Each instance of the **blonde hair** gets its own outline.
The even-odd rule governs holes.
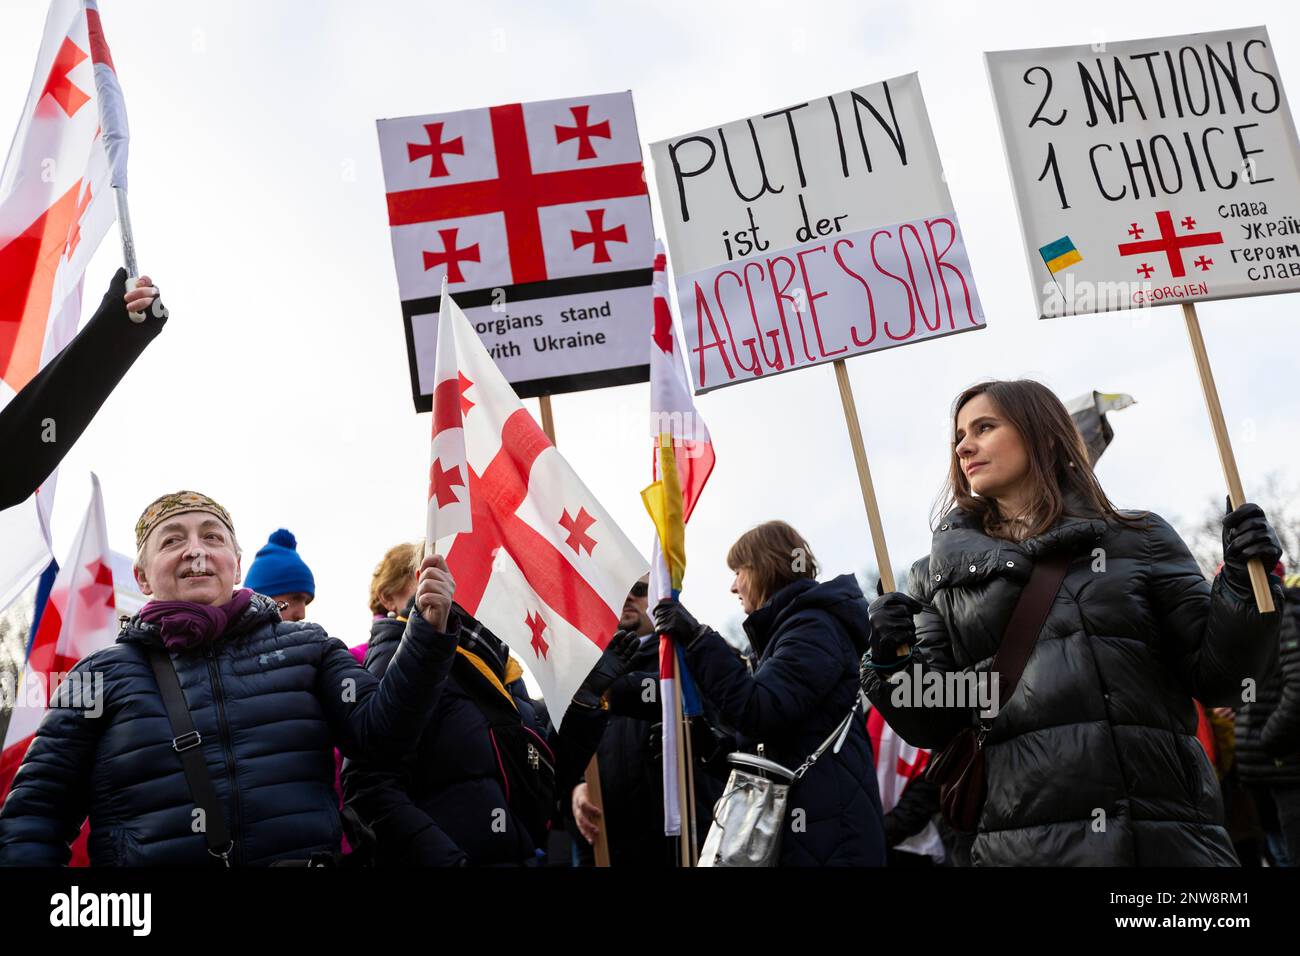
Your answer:
[[[755,607],[761,607],[781,588],[801,578],[815,579],[818,572],[817,562],[806,540],[788,523],[777,519],[759,525],[744,533],[729,549],[725,562],[732,571],[747,570],[751,581],[756,590]]]
[[[410,583],[412,577],[418,569],[422,559],[423,543],[401,543],[389,549],[374,570],[370,587],[370,610],[377,615],[382,615],[388,612],[383,602],[384,596],[399,593]]]

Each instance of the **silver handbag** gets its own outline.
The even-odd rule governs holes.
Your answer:
[[[816,751],[795,771],[762,756],[740,753],[729,754],[726,760],[738,768],[731,771],[724,793],[714,807],[712,824],[701,850],[699,867],[775,867],[778,863],[790,789],[834,743],[834,754],[841,749],[860,701],[856,701],[851,711]]]

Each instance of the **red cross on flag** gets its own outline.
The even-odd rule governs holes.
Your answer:
[[[558,725],[572,697],[617,628],[623,603],[633,584],[648,569],[646,561],[547,438],[506,381],[463,312],[449,295],[442,295],[439,315],[437,379],[434,388],[428,536],[433,549],[444,555],[456,583],[456,602],[509,644],[536,677]]]
[[[95,4],[90,0],[52,0],[32,81],[0,182],[0,408],[9,402],[75,335],[80,319],[84,271],[116,214],[112,186],[125,184],[127,133],[125,109]],[[35,498],[6,512],[0,523],[5,548],[0,548],[0,609],[50,561],[48,530],[54,480],[52,475]]]
[[[0,803],[7,796],[15,774],[49,706],[50,695],[77,661],[96,650],[114,644],[117,633],[113,578],[99,478],[92,473],[92,497],[69,557],[57,574],[23,670],[0,758]],[[71,702],[89,706],[98,692],[88,671],[71,690]]]
[[[626,92],[378,121],[378,128],[394,256],[406,330],[413,392],[418,411],[432,406],[436,319],[444,279],[517,394],[526,397],[643,381],[647,378],[643,333],[651,321],[650,293],[653,240],[649,200],[631,94]]]

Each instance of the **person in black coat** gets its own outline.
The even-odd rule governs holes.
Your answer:
[[[1279,657],[1259,683],[1255,699],[1238,707],[1235,720],[1235,754],[1240,782],[1252,791],[1261,810],[1275,858],[1284,865],[1300,866],[1300,575],[1292,574],[1285,579],[1286,604],[1279,633]]]
[[[593,857],[590,847],[601,828],[605,829],[611,867],[672,867],[678,864],[677,840],[664,834],[664,791],[662,753],[662,707],[659,692],[659,642],[648,612],[648,581],[643,579],[629,592],[618,627],[637,635],[640,643],[627,673],[608,690],[609,718],[597,749],[603,810],[591,803],[585,781],[573,787],[568,818],[583,841],[577,851],[581,862],[589,866]],[[697,844],[702,844],[712,808],[722,793],[722,782],[707,766],[722,744],[703,716],[691,718],[692,739],[695,762],[694,782],[698,824],[695,835]]]
[[[340,850],[341,824],[334,790],[334,746],[350,757],[366,753],[395,759],[414,746],[429,713],[429,704],[455,657],[457,623],[449,620],[454,584],[440,556],[430,557],[421,569],[415,605],[382,680],[363,669],[340,640],[329,637],[317,624],[283,622],[273,601],[248,589],[233,590],[240,574],[240,552],[230,515],[211,498],[189,491],[162,496],[148,507],[137,525],[136,583],[151,600],[124,628],[116,643],[82,659],[58,687],[0,811],[0,866],[65,866],[84,820],[90,817],[89,856],[92,866],[253,866],[331,856]],[[216,805],[201,806],[191,789],[178,745],[182,736],[171,723],[150,659],[158,647],[165,650],[193,722]],[[208,828],[195,826],[220,812],[231,838],[218,854],[207,843]]]
[[[872,651],[863,661],[863,689],[896,731],[910,743],[939,752],[966,726],[981,730],[988,790],[970,855],[973,865],[1235,865],[1215,773],[1197,737],[1194,697],[1208,706],[1240,703],[1244,680],[1261,676],[1276,648],[1279,614],[1257,611],[1247,572],[1248,559],[1259,558],[1272,569],[1281,549],[1261,510],[1251,503],[1229,513],[1224,524],[1225,569],[1210,585],[1174,529],[1153,513],[1116,511],[1099,487],[1077,429],[1059,399],[1037,381],[984,382],[965,391],[953,405],[954,451],[950,465],[950,508],[937,523],[930,556],[913,565],[907,593],[886,593],[871,604]],[[958,692],[970,684],[948,679],[970,674],[992,700],[991,664],[1034,563],[1062,552],[1072,559],[1012,696],[995,709]],[[915,707],[915,683],[954,689]],[[1274,602],[1281,606],[1282,592],[1273,579]]]
[[[399,760],[365,758],[345,761],[342,777],[345,804],[368,833],[347,834],[352,845],[368,846],[378,866],[528,866],[541,864],[552,822],[560,817],[557,797],[569,794],[591,758],[607,719],[601,698],[612,683],[626,672],[637,644],[635,636],[621,632],[616,634],[570,704],[557,731],[542,703],[529,698],[521,667],[502,640],[457,605],[450,614],[459,635],[450,675],[428,702],[433,711],[415,748]],[[405,616],[375,620],[364,666],[376,677],[384,675],[397,648]]]
[[[818,583],[816,561],[806,541],[785,522],[770,521],[742,534],[727,554],[727,565],[737,574],[732,587],[748,616],[743,625],[758,660],[752,674],[718,633],[696,621],[680,603],[665,599],[654,610],[658,630],[679,642],[706,705],[716,714],[721,730],[735,732],[737,746],[748,749],[762,744],[764,756],[795,771],[858,707],[858,658],[868,643],[870,627],[867,602],[854,577],[847,574]],[[848,731],[838,752],[828,749],[790,791],[778,860],[781,866],[882,866],[886,860],[883,816],[869,740],[860,713],[848,722]]]
[[[0,472],[0,511],[18,504],[35,492],[74,445],[114,388],[166,323],[167,313],[149,276],[141,277],[132,291],[126,292],[127,270],[119,268],[96,312],[82,330],[0,410],[0,449],[6,465]],[[145,315],[142,323],[131,320],[129,312]]]

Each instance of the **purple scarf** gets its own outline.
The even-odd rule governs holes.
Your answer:
[[[244,588],[235,592],[231,600],[224,605],[215,606],[183,601],[154,601],[146,604],[139,614],[141,620],[158,627],[164,644],[169,651],[179,651],[199,648],[214,642],[224,634],[229,625],[240,618],[251,603],[252,590]]]

